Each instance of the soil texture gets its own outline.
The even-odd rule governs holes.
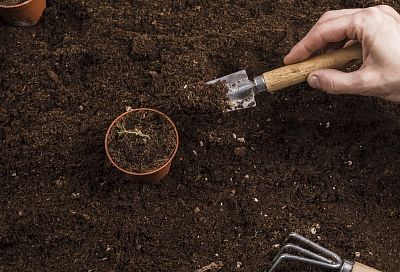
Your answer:
[[[0,5],[7,6],[12,6],[24,3],[25,2],[27,2],[27,0],[0,0]]]
[[[114,162],[120,167],[132,173],[147,173],[158,169],[164,165],[171,157],[176,147],[176,137],[174,128],[170,122],[161,115],[155,112],[149,111],[133,111],[120,119],[119,119],[111,129],[108,140],[109,152]]]
[[[281,65],[284,57],[294,44],[302,38],[326,10],[364,7],[387,3],[400,11],[400,2],[391,0],[303,0],[223,0],[215,1],[193,0],[49,0],[43,18],[36,26],[27,28],[12,27],[0,22],[0,271],[193,271],[206,268],[222,271],[263,271],[268,268],[289,232],[296,231],[330,249],[346,259],[358,261],[387,272],[398,272],[400,264],[400,106],[374,98],[331,95],[311,89],[307,84],[300,84],[273,94],[263,93],[257,96],[257,107],[228,113],[222,113],[213,93],[206,89],[205,82],[244,69],[251,78]],[[129,183],[109,162],[104,151],[104,137],[109,124],[129,108],[155,108],[170,116],[179,129],[180,145],[169,175],[157,186]],[[292,263],[280,271],[322,271]]]

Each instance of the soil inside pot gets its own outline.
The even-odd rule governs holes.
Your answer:
[[[171,123],[161,115],[151,111],[133,111],[117,121],[111,130],[108,143],[109,145],[109,151],[112,158],[117,165],[126,170],[133,173],[144,173],[156,170],[163,166],[170,158],[176,146],[176,138],[175,131]]]
[[[1,5],[4,6],[12,6],[16,5],[21,4],[28,1],[29,0],[0,0],[0,7]]]

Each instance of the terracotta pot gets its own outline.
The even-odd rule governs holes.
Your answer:
[[[177,129],[175,125],[171,119],[163,113],[159,111],[154,109],[144,108],[138,108],[124,113],[117,117],[108,128],[105,138],[105,148],[107,156],[112,165],[118,169],[125,174],[126,174],[129,179],[135,182],[142,183],[153,184],[157,184],[169,173],[171,166],[173,160],[175,156],[178,149],[179,143],[179,137]],[[176,141],[176,145],[174,151],[169,159],[164,165],[157,169],[153,171],[144,173],[134,173],[124,169],[115,163],[109,151],[108,143],[111,131],[111,130],[119,120],[123,119],[125,116],[135,111],[149,111],[154,112],[160,115],[168,121],[173,127],[175,134]]]
[[[46,6],[46,0],[28,0],[21,4],[10,6],[0,5],[0,14],[3,19],[7,22],[13,25],[18,26],[31,26],[36,24],[40,19]]]

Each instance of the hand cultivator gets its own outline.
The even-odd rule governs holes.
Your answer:
[[[286,240],[285,244],[273,261],[272,267],[268,272],[276,272],[278,266],[285,261],[293,261],[317,267],[339,272],[380,272],[377,270],[359,263],[343,260],[336,254],[296,233],[291,233]]]

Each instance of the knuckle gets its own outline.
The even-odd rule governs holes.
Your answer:
[[[330,19],[332,16],[334,12],[335,11],[328,11],[326,12],[321,16],[320,21],[324,21]]]
[[[353,29],[358,29],[363,27],[364,26],[367,19],[367,17],[362,15],[357,15],[359,16],[354,16],[350,24],[350,27]]]
[[[374,17],[375,16],[381,16],[382,14],[382,10],[377,7],[369,7],[371,8],[366,8],[364,11],[365,15],[368,16]]]
[[[384,11],[390,13],[397,13],[395,9],[388,5],[380,5],[376,7],[382,11]]]
[[[361,14],[364,19],[371,18],[375,19],[379,16],[380,17],[382,11],[375,7],[371,7],[373,8],[367,8],[362,11]]]
[[[361,11],[354,16],[352,21],[351,23],[351,27],[355,29],[366,28],[367,28],[381,24],[385,19],[384,13],[379,9],[375,7],[371,7],[373,8],[367,8]]]
[[[329,88],[328,92],[334,94],[339,94],[340,92],[341,91],[337,89],[334,78],[332,78],[329,80],[328,87],[329,85],[328,90]]]
[[[335,11],[326,11],[319,19],[315,25],[320,25],[327,22],[328,21],[333,18],[334,18],[335,14]]]
[[[340,90],[337,87],[337,86],[336,82],[337,78],[330,76],[326,75],[322,75],[320,78],[320,81],[321,89],[328,93],[333,94],[340,94]]]

